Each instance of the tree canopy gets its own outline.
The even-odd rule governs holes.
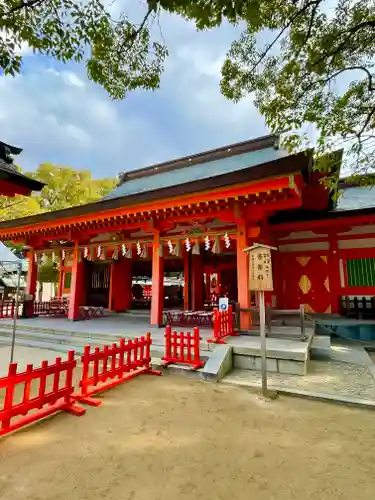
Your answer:
[[[132,89],[157,89],[168,51],[159,30],[151,30],[161,11],[180,15],[194,22],[198,30],[210,29],[220,26],[224,20],[244,28],[239,40],[234,41],[222,69],[221,91],[227,98],[237,101],[250,94],[271,131],[285,131],[284,144],[293,149],[300,147],[305,143],[304,127],[311,126],[316,137],[318,156],[343,144],[349,149],[348,157],[359,173],[371,169],[375,163],[374,129],[375,125],[375,94],[374,71],[375,29],[375,2],[371,0],[144,0],[144,15],[138,23],[124,11],[114,19],[111,14],[113,3],[99,0],[0,0],[0,65],[6,74],[14,75],[20,71],[22,59],[18,49],[25,43],[35,51],[64,61],[85,61],[89,78],[104,87],[112,98],[121,99]]]
[[[285,131],[284,144],[294,149],[308,144],[308,126],[316,139],[315,155],[319,158],[324,153],[343,147],[347,150],[347,164],[358,177],[375,167],[375,83],[374,76],[375,32],[375,4],[373,0],[311,0],[293,1],[269,0],[265,2],[247,2],[262,5],[257,14],[247,17],[247,25],[239,40],[233,43],[222,69],[221,90],[225,96],[236,101],[252,93],[255,103],[271,131]],[[264,44],[260,43],[259,31],[270,30],[271,38]],[[330,166],[317,163],[317,168],[325,169]]]
[[[82,170],[75,170],[69,167],[58,166],[50,163],[42,163],[35,172],[26,174],[46,184],[39,195],[32,195],[31,197],[17,196],[13,198],[8,198],[4,196],[0,197],[0,220],[6,220],[13,219],[48,211],[58,210],[96,201],[110,192],[116,186],[116,179],[111,178],[99,179],[92,179],[90,171]]]

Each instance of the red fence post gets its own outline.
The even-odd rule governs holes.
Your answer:
[[[80,393],[76,393],[73,397],[77,400],[93,406],[101,405],[101,401],[90,397],[116,386],[140,374],[146,373],[156,375],[161,375],[160,371],[152,370],[151,365],[151,347],[152,341],[150,333],[146,333],[146,337],[125,340],[124,338],[120,339],[119,344],[106,345],[103,349],[96,347],[92,353],[90,346],[85,346],[84,353],[82,357],[82,375],[80,383]]]
[[[162,359],[163,361],[163,366],[166,367],[171,364],[183,364],[190,365],[192,369],[196,370],[204,366],[204,362],[200,358],[200,340],[201,340],[198,328],[194,328],[194,333],[187,332],[185,335],[184,332],[177,333],[176,331],[172,332],[170,326],[167,326],[165,332],[165,353]]]
[[[233,312],[232,307],[230,304],[227,311],[219,311],[215,309],[213,312],[213,337],[207,340],[207,342],[215,343],[219,343],[221,344],[225,343],[225,338],[229,336],[238,336],[234,331],[233,316]]]
[[[15,430],[60,411],[66,411],[75,415],[80,416],[86,413],[84,409],[76,405],[72,396],[73,390],[73,374],[76,364],[74,357],[74,351],[69,351],[68,360],[63,362],[59,357],[53,365],[44,360],[39,368],[35,368],[30,363],[24,372],[17,373],[17,363],[9,364],[8,376],[0,378],[0,389],[5,388],[6,392],[2,410],[0,406],[0,435],[7,434]],[[23,386],[23,396],[21,402],[14,402],[15,386]],[[39,388],[35,396],[30,394],[33,380],[39,381]],[[46,388],[46,382],[48,374],[53,376],[52,388]],[[65,373],[65,383],[63,383]],[[18,417],[16,421],[12,419]]]

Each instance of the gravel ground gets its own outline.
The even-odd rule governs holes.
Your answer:
[[[0,440],[0,496],[1,500],[133,500],[187,500],[203,498],[207,500],[291,499],[348,500],[373,500],[375,485],[375,465],[373,454],[375,443],[373,412],[304,400],[281,397],[270,402],[263,401],[255,394],[237,387],[206,383],[173,376],[163,377],[141,376],[127,384],[107,392],[100,407],[88,409],[86,415],[79,418],[66,414],[60,414]]]
[[[309,391],[316,393],[322,393],[368,400],[375,400],[375,380],[367,367],[348,363],[332,361],[309,361],[308,370],[308,374],[304,376],[279,374],[280,373],[268,373],[268,382],[270,386]],[[256,371],[233,369],[225,379],[227,381],[235,380],[240,381],[246,381],[250,383],[261,383],[261,373]]]

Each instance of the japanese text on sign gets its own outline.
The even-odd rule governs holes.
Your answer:
[[[263,247],[255,248],[250,251],[249,262],[249,270],[250,274],[249,285],[250,290],[254,290],[272,291],[273,289],[272,269],[271,256],[271,250]]]

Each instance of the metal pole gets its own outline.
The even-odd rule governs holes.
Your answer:
[[[15,302],[14,316],[13,320],[12,341],[11,348],[10,363],[13,363],[14,357],[15,344],[16,336],[16,329],[18,313],[19,303],[20,280],[21,276],[21,272],[22,264],[20,263],[18,264],[17,277],[17,284]]]
[[[261,363],[262,385],[262,393],[264,397],[268,397],[267,382],[267,371],[266,348],[266,343],[265,312],[265,308],[264,291],[259,291],[259,303],[260,325],[260,329],[261,351]]]

